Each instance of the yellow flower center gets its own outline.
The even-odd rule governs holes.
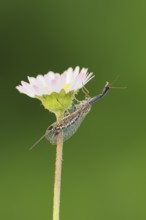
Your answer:
[[[44,88],[49,94],[49,91],[47,87],[44,87]]]
[[[66,84],[64,88],[65,91],[67,91],[70,85],[71,84]]]

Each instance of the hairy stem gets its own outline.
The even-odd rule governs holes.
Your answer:
[[[53,220],[59,220],[60,204],[60,197],[61,181],[61,175],[62,161],[63,145],[63,135],[61,131],[58,135],[57,139],[56,156],[56,166],[55,171],[54,188],[54,196],[53,213]]]

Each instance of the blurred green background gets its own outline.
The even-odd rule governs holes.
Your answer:
[[[146,125],[145,115],[146,109],[145,98],[146,88],[145,84],[146,78],[146,2],[141,0],[137,1],[123,0],[89,0],[66,0],[58,1],[44,0],[40,1],[16,0],[0,0],[0,54],[1,92],[0,119],[1,123],[0,154],[0,219],[5,220],[13,219],[18,220],[52,220],[52,210],[55,152],[55,147],[44,140],[32,152],[27,149],[43,134],[46,129],[55,119],[52,114],[43,109],[39,102],[24,95],[19,94],[15,87],[22,80],[27,80],[27,76],[33,76],[46,73],[50,70],[57,72],[62,72],[69,67],[78,65],[82,67],[88,67],[90,72],[94,72],[96,76],[87,86],[92,97],[100,92],[107,80],[111,82],[120,74],[115,86],[128,86],[126,90],[111,89],[110,93],[103,99],[94,105],[91,111],[76,134],[64,144],[63,166],[61,200],[61,220],[97,220],[142,220],[146,219]]]

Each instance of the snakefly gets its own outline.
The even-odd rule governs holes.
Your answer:
[[[90,111],[93,103],[97,101],[106,95],[110,88],[109,83],[110,82],[106,82],[106,83],[101,93],[101,94],[91,98],[87,98],[84,100],[79,102],[79,104],[76,104],[71,107],[71,109],[69,109],[69,113],[62,118],[61,120],[54,123],[50,125],[47,129],[45,133],[30,149],[30,150],[34,147],[44,138],[51,142],[50,143],[54,145],[57,141],[57,136],[61,130],[63,134],[63,141],[65,141],[69,139],[78,129],[82,122],[86,116]]]

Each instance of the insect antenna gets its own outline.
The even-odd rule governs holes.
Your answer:
[[[118,78],[119,80],[120,74],[118,74],[110,84],[111,85],[115,84],[116,81],[117,83]]]
[[[127,89],[127,87],[113,87],[109,86],[109,88],[114,89]]]
[[[114,87],[112,86],[114,83],[115,85],[115,83],[118,79],[120,77],[120,73],[119,75],[117,75],[115,79],[110,83],[109,84],[109,88],[112,89],[110,88],[115,89],[126,89],[128,87],[118,87],[120,86],[116,87],[118,86]]]
[[[45,133],[41,138],[34,143],[29,149],[30,150],[32,150],[41,140],[45,137]]]

